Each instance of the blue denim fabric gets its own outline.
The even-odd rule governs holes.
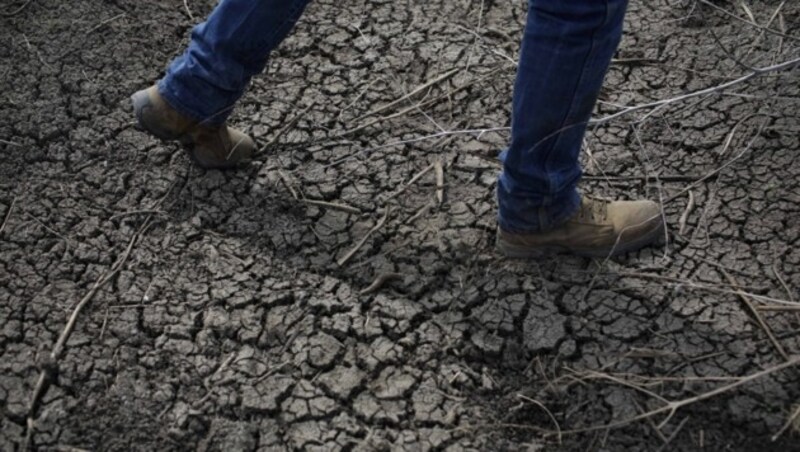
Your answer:
[[[183,114],[208,124],[221,124],[228,118],[235,103],[242,95],[252,76],[262,72],[271,51],[279,45],[292,29],[310,0],[221,0],[205,22],[194,28],[188,49],[171,63],[164,78],[158,84],[159,91],[169,104]]]
[[[620,41],[627,0],[588,0],[578,1],[530,0],[514,91],[510,147],[501,154],[503,170],[498,180],[498,212],[500,227],[509,232],[534,232],[550,229],[567,220],[578,208],[580,200],[576,185],[581,175],[579,156],[583,137],[611,59]]]
[[[581,201],[576,189],[581,173],[578,159],[585,130],[611,59],[620,41],[627,0],[529,0],[529,8],[514,91],[511,140],[509,147],[502,154],[503,170],[498,179],[499,224],[505,231],[514,232],[547,230],[569,219]],[[193,30],[191,42],[186,52],[171,63],[165,77],[159,84],[159,91],[172,106],[187,116],[213,124],[223,123],[253,76],[262,71],[270,53],[289,33],[310,0],[221,0],[208,19]]]

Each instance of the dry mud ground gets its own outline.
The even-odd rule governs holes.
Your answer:
[[[253,164],[236,173],[194,169],[179,146],[159,142],[134,129],[127,96],[158,79],[168,61],[185,45],[192,21],[182,1],[35,0],[11,16],[23,2],[4,0],[0,33],[0,450],[19,450],[27,432],[37,450],[480,450],[631,451],[656,450],[799,451],[797,436],[788,431],[772,442],[800,398],[797,367],[770,371],[800,352],[800,320],[796,312],[761,309],[800,298],[800,175],[797,71],[768,74],[717,93],[629,115],[593,128],[586,138],[584,191],[606,196],[662,198],[669,231],[667,245],[608,261],[561,257],[534,262],[506,260],[493,252],[496,157],[509,132],[445,134],[441,131],[506,127],[525,1],[316,1],[252,87],[232,119],[266,146]],[[748,1],[749,9],[717,1],[726,12],[784,32],[770,34],[698,2],[633,1],[623,42],[608,77],[597,117],[634,105],[724,83],[748,72],[741,64],[765,66],[798,57],[800,10],[796,2]],[[77,302],[91,295],[59,360],[47,359]],[[640,421],[626,421],[673,401],[690,399],[718,388],[717,395]],[[28,406],[42,368],[52,376],[36,408],[32,431],[27,425]],[[436,171],[430,170],[406,188],[409,181],[436,161],[442,161],[445,197],[437,203]],[[195,19],[205,16],[213,2],[192,0],[186,3]],[[295,196],[351,206],[349,212],[295,200]],[[361,293],[377,276],[397,274],[372,294]],[[771,341],[746,303],[754,305],[775,338]],[[380,225],[344,265],[337,265],[376,225]],[[92,295],[91,288],[114,267],[120,271]],[[451,74],[405,100],[404,95],[454,69]],[[759,376],[746,384],[724,389],[750,374]],[[383,104],[391,108],[362,117]]]

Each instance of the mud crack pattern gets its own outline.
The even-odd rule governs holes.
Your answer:
[[[191,24],[183,1],[39,1],[0,20],[0,340],[0,450],[20,450],[27,428],[28,404],[42,366],[58,370],[36,411],[32,446],[40,450],[623,450],[799,450],[790,432],[771,442],[800,396],[795,369],[774,373],[728,393],[682,409],[662,427],[660,417],[604,431],[555,435],[555,429],[579,429],[628,419],[671,400],[694,396],[780,363],[782,358],[736,293],[726,274],[759,306],[800,299],[800,181],[797,72],[764,75],[722,92],[671,105],[645,117],[646,111],[592,128],[586,138],[584,191],[603,196],[668,199],[690,186],[694,208],[687,211],[688,191],[665,204],[668,244],[610,261],[562,257],[533,262],[502,260],[494,251],[496,154],[506,143],[515,62],[526,2],[440,1],[317,1],[254,82],[231,121],[263,143],[275,142],[239,172],[198,171],[176,145],[157,142],[134,129],[127,96],[158,79],[167,62],[186,45]],[[780,32],[769,34],[696,1],[632,2],[623,39],[595,114],[717,85],[748,71],[728,55],[757,68],[797,57],[800,7],[775,0],[722,9]],[[100,290],[82,315],[58,363],[46,359],[76,303],[119,256],[147,216],[154,221],[112,283]],[[800,353],[800,320],[791,311],[760,311],[787,353]],[[213,1],[187,2],[195,18],[209,13]],[[410,179],[441,161],[444,185],[431,168],[407,187]],[[344,265],[337,265],[368,233],[369,237]],[[368,294],[361,292],[383,274],[383,282]],[[442,133],[469,129],[494,129],[483,133]],[[344,211],[302,199],[348,206]]]

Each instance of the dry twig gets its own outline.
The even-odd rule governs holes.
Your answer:
[[[459,72],[461,70],[457,68],[447,72],[419,86],[409,93],[383,106],[377,108],[354,119],[354,121],[359,121],[374,115],[376,115],[392,108],[399,104],[400,104],[427,89],[435,85],[447,80]]]
[[[195,18],[192,13],[190,9],[188,4],[188,0],[183,0],[183,4],[187,14],[190,20],[193,22],[195,21]]]
[[[387,282],[397,279],[402,279],[403,275],[399,273],[389,272],[379,274],[369,286],[359,292],[360,295],[365,295],[373,293],[377,291]]]
[[[588,125],[597,125],[609,122],[619,117],[638,111],[645,109],[653,109],[658,108],[681,101],[696,97],[717,93],[758,76],[773,72],[794,69],[800,62],[800,58],[796,58],[784,62],[769,66],[760,68],[755,68],[750,72],[740,77],[725,83],[707,88],[680,95],[672,98],[660,100],[628,107],[615,113],[588,121]],[[564,130],[557,130],[553,135],[561,132]],[[567,126],[563,129],[576,126]],[[550,137],[546,137],[542,140],[545,140]]]
[[[437,203],[440,205],[444,202],[444,172],[442,160],[438,159],[435,163],[436,187],[436,195]]]
[[[755,307],[746,294],[739,287],[738,283],[731,274],[723,269],[719,269],[728,281],[734,288],[737,294],[747,307],[759,325],[765,333],[774,347],[785,361],[789,361],[791,359],[776,338],[768,324],[764,320],[759,312]]]
[[[795,301],[793,293],[791,289],[788,285],[783,277],[777,267],[777,262],[772,267],[773,272],[775,276],[778,280],[787,294],[789,301]]]
[[[12,201],[6,214],[3,222],[0,226],[0,236],[1,236],[11,215],[13,208],[14,208],[18,198],[18,196],[15,196]]]
[[[800,405],[798,405],[782,427],[776,434],[771,437],[771,441],[776,441],[794,422],[800,415]]]
[[[695,199],[692,191],[690,189],[688,192],[688,200],[686,208],[681,216],[679,220],[679,230],[678,232],[680,236],[684,234],[687,222],[689,216],[693,210],[695,205]]]
[[[796,312],[800,311],[800,306],[789,306],[769,305],[764,306],[758,306],[757,309],[761,311],[782,312],[790,312],[794,311]]]
[[[662,452],[666,450],[671,442],[674,440],[683,428],[689,419],[689,416],[686,416],[679,424],[673,432],[656,452]]]
[[[315,102],[312,101],[308,106],[290,120],[263,146],[257,151],[260,153],[267,149],[276,143],[279,138],[289,130],[301,119],[315,106]]]
[[[151,225],[152,216],[147,218],[139,229],[131,238],[125,250],[109,270],[100,276],[90,290],[78,303],[73,310],[61,334],[49,355],[49,362],[43,365],[28,407],[27,422],[28,427],[26,434],[23,450],[29,450],[33,436],[33,432],[35,428],[35,419],[38,406],[45,392],[55,373],[58,363],[66,348],[66,344],[74,330],[76,322],[82,311],[91,301],[100,289],[109,282],[119,273],[126,262],[134,246],[139,240],[142,235]]]
[[[441,100],[449,97],[468,88],[473,85],[486,79],[499,71],[496,69],[482,76],[472,80],[450,91],[423,102],[413,105],[390,115],[376,118],[350,129],[343,131],[333,138],[341,138],[363,130],[369,127],[391,119],[403,116],[413,111],[418,111],[426,107],[433,105]],[[446,133],[446,131],[440,133]]]
[[[689,184],[677,193],[669,197],[662,202],[665,204],[671,202],[689,191],[693,188],[698,186],[707,180],[713,177],[721,172],[737,161],[749,151],[757,138],[761,133],[764,127],[764,124],[762,124],[744,149],[732,158],[726,162],[699,179]]]
[[[562,440],[561,428],[555,417],[549,409],[545,405],[538,401],[532,398],[525,396],[521,394],[517,394],[517,397],[525,401],[532,403],[537,406],[541,408],[549,417],[555,426],[556,427],[558,444],[561,444]]]
[[[0,14],[4,17],[12,17],[22,12],[32,1],[33,0],[27,0],[27,1],[20,6],[20,7],[13,11],[9,12],[1,12]]]
[[[100,29],[109,23],[119,19],[126,16],[128,14],[124,13],[121,13],[109,19],[103,21],[91,29],[86,32],[85,35],[88,35]]]
[[[403,193],[411,186],[422,177],[434,168],[435,164],[430,164],[411,178],[401,189],[394,193],[390,195],[384,200],[384,204],[390,200],[398,196]]]
[[[788,361],[741,378],[734,382],[717,388],[695,396],[675,401],[671,401],[660,407],[630,418],[614,422],[607,424],[569,430],[560,432],[560,434],[571,434],[613,429],[621,427],[662,414],[667,414],[666,418],[658,425],[663,427],[672,417],[678,410],[686,406],[724,394],[753,381],[786,369],[797,366],[800,362],[800,357],[795,357]],[[559,432],[549,431],[549,435],[559,434]]]
[[[371,229],[365,235],[352,249],[336,262],[340,267],[345,265],[357,252],[366,242],[373,233],[380,229],[384,225],[388,218],[391,208],[386,206],[384,215],[380,221]]]
[[[407,220],[406,220],[405,224],[411,224],[413,223],[422,216],[426,214],[434,205],[434,204],[433,200],[422,207],[413,215]]]
[[[355,207],[344,204],[304,198],[301,201],[306,204],[309,205],[325,208],[342,211],[353,214],[359,215],[362,213],[361,210]]]
[[[3,144],[16,147],[21,147],[22,145],[18,143],[11,141],[0,139],[0,144]]]
[[[745,19],[722,8],[707,0],[698,0],[703,4],[712,8],[730,17],[759,29],[765,32],[785,38],[793,40],[800,40],[800,38],[789,35],[758,24],[754,21]]]
[[[295,200],[306,204],[324,208],[343,211],[348,213],[360,215],[362,213],[360,209],[345,204],[329,202],[320,200],[309,199],[301,196],[302,192],[300,194],[294,189],[293,185],[286,174],[279,170],[278,175],[285,186]]]

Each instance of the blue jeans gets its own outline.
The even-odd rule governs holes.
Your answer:
[[[620,41],[627,0],[529,0],[529,8],[514,91],[511,138],[509,146],[501,155],[503,170],[499,177],[497,189],[499,226],[509,232],[534,232],[550,229],[566,221],[578,208],[580,200],[576,187],[581,175],[579,156],[584,134],[611,59]],[[190,117],[213,124],[223,123],[253,76],[262,71],[270,53],[288,34],[310,0],[221,0],[208,19],[193,30],[191,42],[186,52],[171,63],[165,77],[159,84],[160,94],[177,110]]]

